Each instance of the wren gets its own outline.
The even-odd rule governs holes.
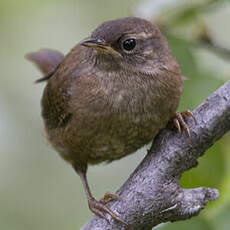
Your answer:
[[[103,199],[97,201],[92,195],[86,178],[87,166],[104,162],[111,162],[126,156],[152,141],[159,131],[165,127],[169,121],[173,120],[179,131],[181,126],[186,132],[187,136],[190,136],[189,129],[184,121],[183,116],[193,117],[189,110],[181,113],[176,113],[183,88],[183,77],[179,65],[171,54],[167,41],[157,27],[142,18],[128,17],[102,23],[94,30],[90,37],[82,41],[77,45],[65,56],[55,50],[42,50],[28,54],[27,58],[35,63],[45,75],[39,81],[47,81],[41,101],[42,112],[45,132],[48,140],[61,156],[65,160],[70,163],[81,178],[88,200],[89,208],[96,214],[106,219],[105,213],[109,214],[115,219],[122,222],[121,218],[112,212],[106,205],[109,200],[121,198],[116,194],[106,193]]]

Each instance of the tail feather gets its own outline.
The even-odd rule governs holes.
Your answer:
[[[64,55],[58,51],[49,49],[42,49],[36,52],[32,52],[26,55],[26,59],[27,59],[35,64],[38,68],[44,75],[45,76],[41,78],[36,81],[37,82],[39,82],[47,80],[52,76],[60,64],[63,60],[64,59]]]

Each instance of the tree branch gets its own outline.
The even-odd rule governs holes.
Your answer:
[[[90,230],[127,229],[149,230],[154,226],[167,221],[175,221],[187,219],[198,214],[204,207],[207,202],[217,199],[219,195],[218,189],[212,188],[205,188],[203,187],[191,189],[184,189],[180,187],[179,180],[183,172],[193,167],[197,166],[197,158],[203,155],[206,150],[216,141],[224,135],[230,128],[230,80],[211,95],[198,107],[193,112],[197,122],[196,126],[191,119],[187,120],[191,133],[191,142],[183,132],[182,136],[173,129],[163,129],[155,139],[148,154],[117,193],[120,195],[123,200],[110,202],[108,206],[130,226],[127,228],[121,224],[116,222],[107,214],[110,224],[103,219],[96,216],[92,217],[80,230]]]

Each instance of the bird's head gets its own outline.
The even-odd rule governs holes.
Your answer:
[[[133,17],[129,17],[116,20],[104,22],[94,30],[90,37],[79,43],[82,45],[91,48],[95,51],[93,55],[97,60],[97,64],[109,69],[119,68],[150,73],[155,71],[160,65],[162,63],[166,62],[171,56],[167,42],[158,28],[147,21],[143,19]]]

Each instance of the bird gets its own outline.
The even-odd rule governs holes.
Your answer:
[[[106,213],[114,219],[124,223],[120,217],[109,209],[106,205],[109,201],[116,199],[121,200],[120,195],[107,192],[101,200],[96,200],[92,194],[86,176],[88,166],[98,164],[102,162],[112,162],[133,153],[143,146],[153,141],[155,137],[171,120],[181,133],[181,128],[185,131],[187,136],[190,137],[190,132],[184,118],[189,117],[195,119],[189,110],[176,113],[182,93],[184,79],[179,65],[172,55],[166,39],[157,27],[147,20],[135,17],[128,17],[107,21],[101,24],[93,31],[91,35],[74,46],[68,54],[64,55],[55,50],[45,49],[30,53],[25,57],[36,64],[44,76],[36,82],[47,82],[41,100],[42,115],[47,140],[61,156],[65,160],[70,164],[81,178],[90,210],[97,215],[107,220]]]

